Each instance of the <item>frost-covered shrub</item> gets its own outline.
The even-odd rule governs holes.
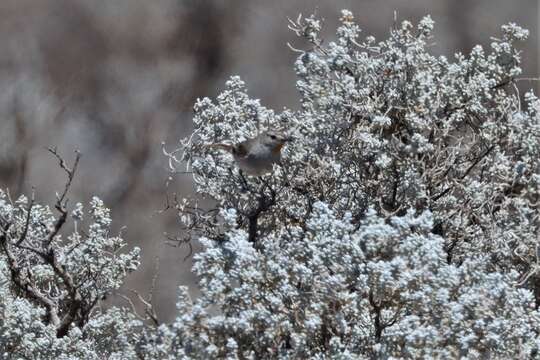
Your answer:
[[[189,162],[198,194],[215,202],[215,207],[203,208],[194,201],[176,202],[185,230],[200,241],[204,249],[196,255],[194,269],[203,295],[193,301],[179,301],[180,315],[173,328],[178,341],[171,346],[187,356],[198,358],[323,358],[327,357],[406,358],[503,358],[535,355],[538,343],[540,288],[537,259],[540,143],[539,100],[529,91],[521,102],[516,85],[520,71],[520,54],[514,43],[527,37],[527,32],[514,24],[502,26],[502,35],[487,50],[476,45],[469,54],[456,54],[454,60],[431,55],[428,47],[434,22],[427,16],[417,26],[405,21],[383,41],[362,37],[351,13],[344,10],[336,40],[324,46],[319,36],[322,22],[312,17],[289,22],[292,30],[313,44],[310,49],[300,51],[295,66],[301,98],[299,109],[274,112],[248,96],[245,84],[237,77],[231,78],[215,101],[206,98],[195,103],[194,134],[183,141],[180,149],[169,154],[173,170],[182,170],[181,160]],[[252,178],[241,173],[229,154],[206,145],[225,141],[238,142],[267,129],[283,129],[296,139],[284,149],[282,163],[269,175]]]
[[[77,203],[70,215],[67,210],[66,196],[78,159],[71,170],[62,162],[63,168],[68,172],[69,180],[63,193],[59,195],[54,210],[36,203],[33,198],[22,196],[14,202],[6,192],[0,191],[0,359],[101,359],[105,356],[118,359],[133,358],[135,353],[129,344],[134,344],[137,336],[133,329],[142,325],[131,313],[116,309],[102,310],[100,304],[112,291],[119,288],[127,274],[135,270],[139,263],[139,248],[122,253],[125,244],[122,238],[110,234],[111,219],[108,210],[100,199],[94,197],[90,202],[88,211],[84,211],[82,204]],[[64,236],[61,230],[67,226],[72,227],[72,231]],[[59,215],[55,216],[53,211],[57,211]]]
[[[509,355],[517,351],[530,352],[535,343],[535,331],[540,318],[534,309],[534,299],[529,291],[512,287],[517,274],[490,272],[487,257],[469,257],[459,266],[447,263],[443,238],[431,233],[432,219],[428,212],[416,218],[413,212],[386,220],[370,210],[358,225],[353,223],[349,214],[339,220],[326,204],[317,201],[304,230],[289,234],[285,241],[283,233],[270,235],[261,240],[264,251],[258,252],[247,240],[247,233],[234,230],[223,243],[204,239],[205,250],[197,256],[195,270],[201,278],[202,297],[192,303],[181,298],[179,305],[181,315],[174,325],[180,354],[198,358],[232,357],[275,358],[369,357],[448,358]]]
[[[195,103],[194,132],[177,150],[167,153],[173,171],[182,171],[186,161],[193,177],[199,200],[173,199],[184,232],[179,241],[198,241],[203,249],[193,255],[200,295],[192,300],[186,287],[180,288],[177,319],[171,324],[142,323],[133,311],[113,308],[105,312],[98,307],[101,298],[120,285],[125,274],[135,268],[137,251],[118,255],[122,240],[108,236],[109,216],[97,199],[91,202],[93,222],[84,233],[76,225],[72,236],[60,237],[50,210],[23,199],[14,203],[4,196],[0,208],[2,224],[0,322],[1,347],[22,357],[192,359],[401,358],[528,358],[537,356],[539,343],[540,265],[538,246],[540,161],[540,101],[530,92],[520,99],[516,85],[520,71],[520,54],[514,43],[527,37],[527,31],[513,24],[503,26],[501,38],[494,40],[490,49],[474,48],[470,54],[457,54],[453,60],[431,55],[428,47],[434,22],[427,16],[416,27],[406,21],[379,42],[369,35],[363,39],[351,13],[344,10],[336,40],[324,46],[319,36],[321,22],[313,17],[290,22],[290,28],[313,45],[300,51],[295,66],[300,103],[297,110],[272,111],[248,96],[245,84],[237,77],[231,78],[215,101],[205,98]],[[267,129],[282,129],[295,138],[284,148],[282,162],[269,174],[256,178],[241,173],[230,155],[207,145],[225,141],[238,142]],[[81,210],[77,205],[72,217],[80,225]],[[65,215],[60,201],[60,219]]]

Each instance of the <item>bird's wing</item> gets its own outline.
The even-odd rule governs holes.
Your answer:
[[[247,157],[249,154],[249,149],[253,147],[252,146],[253,139],[249,139],[242,142],[235,146],[233,150],[233,154],[239,157]]]

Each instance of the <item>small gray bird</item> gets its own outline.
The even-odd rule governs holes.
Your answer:
[[[260,176],[272,171],[273,164],[278,163],[281,158],[281,150],[286,142],[290,141],[291,137],[287,136],[277,131],[269,130],[259,134],[256,138],[248,139],[235,145],[225,144],[212,144],[207,147],[218,148],[227,151],[232,154],[236,163],[240,169],[249,175],[256,176]]]

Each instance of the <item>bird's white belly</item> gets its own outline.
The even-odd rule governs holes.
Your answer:
[[[255,154],[251,153],[244,157],[235,156],[235,160],[239,167],[247,174],[255,176],[259,176],[272,171],[273,165],[274,163],[278,162],[280,158],[279,154],[268,153],[268,155],[264,154]]]

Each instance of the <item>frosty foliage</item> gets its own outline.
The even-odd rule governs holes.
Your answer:
[[[35,203],[34,196],[30,198],[23,196],[14,201],[5,191],[0,191],[0,359],[102,359],[105,355],[113,359],[133,358],[135,353],[125,346],[130,338],[137,337],[132,332],[134,327],[143,324],[126,311],[115,309],[103,311],[100,304],[110,293],[121,286],[127,274],[135,270],[139,263],[139,249],[135,248],[128,252],[121,251],[126,242],[120,237],[110,235],[111,218],[108,210],[100,199],[93,197],[86,212],[80,203],[76,203],[70,215],[66,207],[66,195],[79,158],[71,170],[62,160],[61,165],[68,174],[69,180],[63,193],[57,196],[56,207],[57,217],[49,207]],[[61,232],[67,225],[73,230]]]
[[[59,234],[51,237],[59,223],[49,207],[39,205],[24,196],[13,202],[6,193],[0,191],[0,223],[2,230],[0,237],[1,258],[0,265],[0,347],[4,356],[17,354],[20,358],[98,358],[100,347],[103,354],[112,352],[115,339],[105,338],[110,322],[128,321],[130,316],[118,310],[100,312],[99,303],[114,290],[120,287],[126,275],[137,268],[139,261],[139,248],[125,253],[120,252],[125,244],[122,238],[109,235],[110,218],[108,210],[100,199],[95,198],[90,202],[89,211],[85,213],[80,202],[72,213],[73,231],[65,237]],[[87,349],[95,351],[96,357],[87,357]],[[83,215],[87,215],[89,224],[83,227]],[[115,319],[111,319],[113,313],[117,315]],[[100,337],[91,336],[97,332]]]
[[[295,68],[300,99],[298,110],[272,111],[248,96],[246,86],[238,77],[232,77],[216,100],[202,99],[195,104],[194,131],[176,150],[167,153],[173,172],[192,171],[199,200],[173,198],[184,232],[180,242],[198,241],[203,249],[192,256],[201,296],[192,299],[185,287],[180,288],[177,304],[179,314],[173,324],[145,324],[127,309],[98,310],[99,300],[122,283],[124,275],[136,267],[137,250],[120,256],[121,239],[108,236],[109,215],[97,199],[90,203],[93,222],[83,236],[77,225],[71,237],[52,236],[55,220],[48,208],[34,205],[28,217],[28,198],[13,203],[3,195],[0,210],[2,224],[0,322],[1,347],[33,359],[84,353],[86,358],[210,359],[215,358],[240,359],[501,358],[528,358],[538,356],[540,321],[539,197],[540,191],[540,101],[531,91],[519,97],[520,56],[515,43],[526,38],[528,32],[511,23],[502,27],[502,35],[486,50],[476,45],[469,54],[456,54],[452,60],[430,55],[429,46],[434,23],[428,15],[415,26],[406,20],[393,28],[385,41],[362,37],[350,11],[343,11],[336,39],[325,46],[319,36],[323,22],[313,17],[290,20],[290,30],[312,43],[309,49],[299,50]],[[242,175],[229,154],[206,145],[214,143],[242,141],[268,129],[283,129],[295,139],[284,148],[282,163],[261,178]],[[72,215],[76,225],[82,222],[83,210],[78,205]],[[66,317],[73,320],[63,329]]]

